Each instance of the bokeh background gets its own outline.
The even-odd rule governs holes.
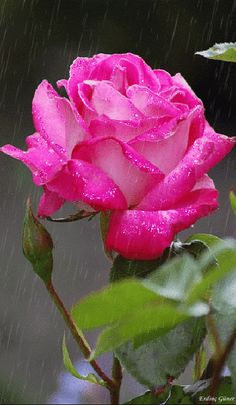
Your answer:
[[[131,52],[139,54],[153,67],[167,69],[172,75],[180,71],[204,103],[208,120],[220,132],[230,135],[236,135],[236,65],[206,60],[194,55],[195,51],[205,49],[217,42],[236,41],[236,0],[0,0],[0,144],[11,143],[23,148],[25,136],[33,133],[31,113],[31,102],[35,88],[46,77],[54,86],[58,79],[67,77],[69,66],[76,56],[89,56],[101,52],[108,53]],[[36,206],[40,193],[32,184],[30,172],[18,162],[2,155],[0,162],[0,255],[0,403],[106,403],[107,399],[102,390],[85,393],[85,385],[80,385],[65,373],[62,365],[61,342],[64,329],[64,324],[54,309],[40,281],[32,272],[21,251],[21,236],[26,197],[30,194]],[[90,291],[98,289],[108,281],[109,264],[103,255],[97,221],[66,224],[46,224],[53,235],[55,243],[55,283],[65,302],[69,306]],[[220,190],[220,209],[214,215],[202,220],[195,226],[194,231],[213,232],[220,236],[236,236],[236,221],[231,214],[228,199],[229,188],[236,187],[236,164],[235,155],[233,151],[211,174]],[[131,378],[122,391],[122,396],[125,400],[143,390]],[[68,337],[69,345],[73,359],[82,370],[87,365],[81,362],[78,350]],[[105,368],[109,369],[111,359],[107,357],[101,360]],[[181,380],[187,383],[190,377],[187,372]]]

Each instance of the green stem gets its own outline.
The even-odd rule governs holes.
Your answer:
[[[90,357],[92,351],[88,343],[82,334],[78,329],[75,324],[70,314],[65,307],[62,301],[58,295],[51,281],[45,284],[49,294],[62,316],[64,320],[71,332],[74,339],[80,348],[86,360]],[[90,364],[101,379],[106,383],[106,387],[112,392],[116,389],[116,385],[113,380],[110,379],[103,371],[95,360],[88,361]]]
[[[122,368],[120,363],[117,357],[114,356],[113,358],[113,362],[112,371],[113,382],[115,386],[110,392],[111,404],[112,405],[119,405],[120,389],[122,381]]]

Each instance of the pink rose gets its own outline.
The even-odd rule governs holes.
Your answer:
[[[216,133],[205,120],[203,104],[196,96],[180,74],[173,76],[162,70],[153,70],[139,57],[130,53],[109,55],[100,54],[90,58],[77,58],[71,66],[69,79],[58,81],[58,87],[65,86],[69,99],[60,96],[47,81],[43,81],[36,90],[33,102],[33,116],[36,133],[26,139],[28,150],[22,151],[10,145],[2,147],[2,151],[26,164],[32,170],[34,183],[39,186],[43,186],[44,192],[39,204],[38,213],[41,217],[51,215],[61,207],[65,201],[82,202],[98,211],[108,210],[112,211],[106,242],[107,247],[131,259],[152,259],[158,257],[174,238],[175,234],[187,228],[200,218],[207,215],[217,208],[217,193],[212,180],[205,174],[222,159],[233,147],[235,140]]]

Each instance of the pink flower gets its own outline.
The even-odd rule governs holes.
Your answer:
[[[0,148],[3,152],[24,162],[32,170],[34,183],[45,190],[39,204],[38,215],[43,216],[51,215],[61,207],[65,201],[85,203],[95,210],[108,210],[112,211],[106,242],[108,248],[116,251],[128,258],[151,259],[158,257],[171,242],[176,234],[217,208],[217,193],[212,180],[205,174],[222,159],[233,147],[236,140],[216,133],[205,120],[202,102],[196,96],[180,74],[172,76],[163,70],[153,70],[139,57],[130,53],[109,55],[100,54],[90,58],[77,58],[71,66],[69,79],[58,81],[58,87],[64,86],[69,99],[60,96],[47,81],[43,81],[36,90],[33,102],[33,116],[36,133],[26,139],[28,151],[22,151],[10,145]]]

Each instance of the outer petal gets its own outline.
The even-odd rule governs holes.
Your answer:
[[[46,141],[49,142],[54,149],[63,156],[66,154],[69,158],[72,150],[77,143],[85,139],[85,134],[82,121],[79,123],[75,117],[69,102],[66,98],[60,97],[49,83],[45,79],[38,87],[35,93],[33,101],[33,115],[35,128]]]
[[[45,186],[44,189],[44,193],[41,197],[38,208],[38,216],[43,217],[52,215],[52,214],[60,209],[63,204],[64,204],[65,200],[59,196],[57,195],[59,194],[49,191]]]
[[[138,206],[139,209],[152,210],[166,209],[170,208],[191,190],[199,179],[220,161],[224,158],[226,154],[230,152],[236,142],[236,138],[229,138],[220,134],[215,133],[213,129],[207,126],[202,137],[198,138],[193,144],[175,169],[167,175],[163,181],[147,194]]]
[[[106,245],[108,249],[113,250],[119,253],[123,256],[130,259],[152,259],[161,255],[165,248],[169,246],[174,237],[174,233],[173,229],[169,224],[171,215],[166,211],[160,211],[156,212],[146,211],[128,210],[120,212],[118,211],[113,213],[110,220],[109,228],[106,240]]]
[[[53,179],[57,172],[61,170],[63,163],[63,161],[51,146],[38,134],[34,134],[34,135],[27,137],[26,142],[29,148],[27,151],[23,151],[11,145],[7,145],[3,146],[0,150],[5,153],[14,158],[22,161],[25,165],[29,167],[33,174],[33,179],[35,184],[40,185],[44,184]]]
[[[176,75],[172,77],[173,83],[183,90],[183,92],[178,94],[174,97],[172,97],[171,101],[174,102],[181,102],[186,104],[191,108],[193,108],[198,105],[203,105],[202,101],[199,99],[189,85],[180,73],[177,73]]]
[[[74,152],[73,157],[89,162],[103,170],[119,187],[122,192],[125,196],[129,206],[137,204],[147,192],[163,178],[163,173],[157,168],[139,154],[130,146],[112,138],[97,138],[80,146],[78,146]]]
[[[114,212],[111,217],[106,242],[107,247],[119,253],[125,257],[130,259],[149,260],[159,257],[163,252],[171,243],[174,238],[175,234],[187,228],[203,216],[207,215],[217,208],[217,191],[212,189],[204,189],[194,192],[190,201],[186,202],[175,209],[163,211],[143,211],[133,210],[118,212]]]
[[[79,57],[75,59],[70,68],[70,76],[66,86],[67,91],[70,98],[73,102],[76,107],[78,107],[78,103],[80,103],[80,100],[78,96],[78,84],[89,78],[92,71],[100,61],[107,58],[107,55],[102,54],[98,54],[91,58],[85,57]]]
[[[48,189],[58,194],[59,196],[67,201],[76,202],[81,201],[89,205],[96,210],[117,209],[123,209],[127,208],[127,203],[122,193],[116,184],[103,172],[98,168],[86,162],[78,160],[71,160],[67,164],[53,181],[47,184]]]

